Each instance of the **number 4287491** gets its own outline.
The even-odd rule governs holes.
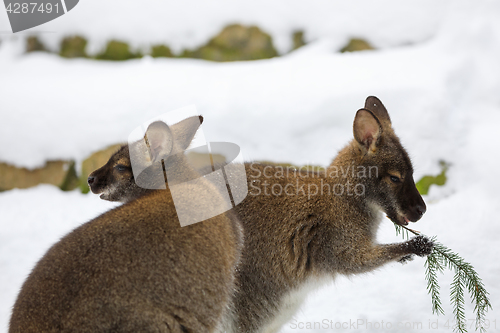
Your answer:
[[[33,13],[37,12],[44,13],[51,13],[53,10],[55,13],[59,13],[59,4],[57,3],[54,5],[50,3],[45,3],[9,3],[5,10],[9,13]]]

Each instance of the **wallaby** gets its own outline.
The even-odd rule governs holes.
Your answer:
[[[429,239],[419,236],[405,242],[394,244],[376,244],[376,234],[382,211],[395,223],[402,225],[417,221],[425,212],[426,206],[414,183],[412,163],[393,130],[388,112],[378,98],[371,96],[366,99],[365,107],[356,113],[353,126],[354,139],[343,149],[326,169],[318,172],[299,171],[278,166],[249,163],[245,164],[250,191],[246,199],[234,208],[243,225],[245,241],[241,260],[236,275],[238,287],[235,296],[232,317],[226,324],[226,332],[277,332],[295,313],[304,299],[308,291],[338,274],[350,275],[371,271],[391,261],[405,261],[412,255],[425,256],[431,252],[433,244]],[[103,188],[133,188],[133,177],[119,179],[124,184],[117,184],[102,176]],[[128,191],[120,200],[127,200],[135,196]],[[100,169],[104,174],[114,171],[108,164],[107,171]],[[118,161],[114,155],[110,160],[112,165]],[[137,190],[137,195],[141,195],[142,190]]]
[[[8,332],[175,332],[179,333],[220,332],[231,305],[230,301],[234,293],[235,267],[239,259],[242,245],[242,232],[240,223],[232,211],[218,215],[203,222],[181,227],[179,221],[168,188],[163,191],[151,191],[80,226],[54,244],[37,264],[23,285],[13,309]],[[135,144],[131,148],[144,155],[144,161],[162,159],[164,170],[180,166],[183,171],[178,177],[194,178],[198,176],[185,161],[182,152],[188,146],[200,124],[200,117],[189,117],[171,128],[162,122],[151,123],[146,132],[147,144]],[[220,201],[218,192],[210,182],[198,182],[197,192],[187,191],[183,194],[190,198],[200,208],[209,210]]]

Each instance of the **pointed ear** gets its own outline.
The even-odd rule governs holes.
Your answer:
[[[190,144],[203,121],[203,116],[193,116],[181,121],[176,124],[171,126],[171,130],[177,147],[177,149],[186,150]]]
[[[374,115],[371,111],[364,109],[359,109],[356,114],[353,125],[353,132],[355,140],[362,146],[365,151],[374,151],[382,133],[382,127],[378,119]]]
[[[171,130],[163,121],[157,121],[150,124],[147,129],[145,135],[145,139],[148,145],[150,151],[151,157],[152,162],[158,161],[164,159],[172,152],[173,144],[173,138]]]
[[[382,103],[377,97],[373,96],[368,96],[365,102],[365,106],[364,108],[372,112],[378,119],[383,125],[391,126],[391,120],[389,115],[385,107]]]

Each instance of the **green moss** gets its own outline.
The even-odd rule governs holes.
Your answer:
[[[80,57],[87,58],[86,48],[87,44],[87,40],[80,36],[73,36],[64,38],[61,42],[59,55],[66,58],[76,58]]]
[[[65,177],[61,185],[59,186],[61,190],[65,191],[69,191],[75,189],[79,184],[79,180],[75,167],[75,162],[71,161],[69,164],[67,172]]]
[[[151,55],[153,58],[162,57],[174,57],[174,56],[169,47],[164,45],[153,45],[151,49]]]
[[[441,170],[442,170],[440,174],[436,176],[429,176],[427,175],[421,178],[416,184],[417,189],[421,195],[423,195],[427,194],[431,185],[436,185],[441,186],[445,185],[445,184],[447,180],[446,173],[448,169],[449,165],[445,162],[444,161],[440,161]]]
[[[184,50],[180,57],[189,58],[195,58],[216,61],[235,61],[248,60],[267,59],[279,55],[274,47],[271,36],[261,30],[255,26],[246,27],[238,24],[234,24],[226,27],[216,36],[209,41],[206,45],[194,50]]]
[[[341,49],[340,52],[351,52],[368,50],[372,50],[375,48],[366,41],[362,39],[356,38],[352,38],[348,43],[348,44]]]
[[[306,43],[304,39],[304,31],[300,30],[298,31],[293,32],[292,38],[293,44],[292,50],[295,50],[305,45],[306,45]]]
[[[80,182],[79,186],[80,192],[84,194],[88,194],[90,191],[90,190],[89,186],[85,184],[82,182]]]
[[[124,42],[115,40],[112,40],[108,42],[106,47],[104,51],[96,56],[96,59],[102,60],[106,60],[121,61],[142,57],[142,54],[139,52],[135,53],[131,52],[128,44]]]

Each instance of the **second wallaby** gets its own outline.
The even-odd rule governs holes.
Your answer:
[[[415,187],[412,164],[394,131],[387,110],[378,98],[372,96],[367,98],[364,108],[357,111],[353,125],[354,139],[338,154],[329,167],[318,172],[306,172],[278,166],[249,163],[245,164],[250,192],[246,199],[234,208],[243,225],[245,242],[241,262],[236,273],[237,285],[232,316],[226,323],[226,332],[242,332],[246,333],[277,332],[293,315],[301,305],[308,291],[339,274],[349,275],[371,271],[389,262],[408,260],[411,255],[425,256],[431,252],[433,244],[429,239],[419,236],[405,242],[394,244],[376,244],[376,234],[383,212],[394,222],[403,225],[419,220],[426,210],[425,203]],[[106,183],[109,178],[100,176],[103,191],[112,188],[133,188],[134,177],[114,177],[115,181]],[[96,173],[108,174],[117,172],[110,166],[119,161],[127,168],[129,161],[112,156],[108,165]],[[115,192],[113,199],[126,201],[135,196],[132,192]],[[143,190],[136,190],[135,195],[140,196]]]
[[[80,226],[51,247],[35,267],[23,285],[14,306],[9,326],[9,333],[44,332],[169,332],[183,333],[220,332],[227,317],[234,291],[235,268],[240,256],[242,241],[241,226],[233,211],[218,215],[203,222],[181,227],[168,188],[164,191],[151,191]],[[201,118],[191,117],[170,128],[163,122],[153,122],[146,131],[147,143],[137,142],[132,148],[144,160],[163,161],[161,165],[167,173],[172,168],[181,169],[180,178],[200,178],[184,160],[182,151],[186,149],[199,126]],[[222,198],[212,184],[201,179],[194,190],[178,194],[193,200],[198,208],[209,212]]]

